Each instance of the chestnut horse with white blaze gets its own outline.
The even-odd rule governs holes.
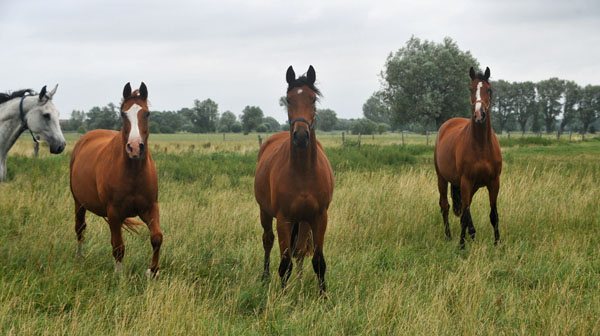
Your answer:
[[[471,118],[453,118],[444,123],[439,129],[434,154],[434,159],[438,180],[438,187],[440,195],[439,206],[440,204],[447,240],[451,239],[448,218],[449,205],[447,195],[447,184],[451,183],[451,195],[453,203],[453,211],[456,216],[460,216],[461,228],[460,247],[464,248],[465,231],[468,227],[470,236],[474,239],[476,231],[471,218],[470,207],[473,195],[480,187],[487,187],[488,191],[491,210],[489,217],[494,231],[494,244],[498,243],[500,237],[498,229],[497,197],[499,192],[502,163],[501,149],[491,124],[490,107],[492,95],[492,89],[489,81],[490,71],[487,67],[484,74],[476,74],[471,66],[470,71],[471,82],[470,86],[471,98]]]
[[[130,218],[138,215],[146,224],[150,231],[150,239],[153,250],[152,262],[147,272],[147,276],[155,276],[159,268],[159,253],[163,238],[159,225],[158,184],[156,169],[148,147],[149,125],[149,113],[147,103],[148,92],[145,84],[141,83],[140,89],[133,92],[128,82],[123,89],[123,100],[120,108],[123,126],[119,132],[110,130],[93,130],[82,136],[75,145],[70,162],[70,179],[71,189],[75,203],[75,229],[78,241],[77,257],[82,256],[83,233],[86,227],[85,218],[86,210],[105,218],[111,230],[111,240],[115,262],[115,271],[121,274],[121,264],[125,251],[122,235],[122,226],[131,227],[143,224]]]
[[[326,292],[325,277],[326,265],[323,253],[324,237],[327,225],[327,211],[333,195],[334,179],[332,168],[315,134],[315,104],[320,93],[314,85],[316,77],[314,69],[311,65],[306,75],[297,78],[291,65],[286,72],[288,112],[290,128],[289,132],[280,132],[270,137],[261,147],[259,152],[254,184],[255,196],[260,208],[260,218],[264,231],[263,235],[264,259],[263,280],[269,279],[269,268],[270,254],[274,241],[272,226],[273,217],[277,219],[277,232],[281,258],[279,273],[284,287],[292,271],[292,257],[296,258],[300,273],[304,256],[314,253],[312,261],[313,268],[318,278],[321,295]]]

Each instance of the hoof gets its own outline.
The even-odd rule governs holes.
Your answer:
[[[81,243],[80,243],[77,248],[76,253],[76,257],[77,259],[81,258],[85,258],[85,256],[83,252],[82,245]]]
[[[445,238],[446,241],[451,241],[452,240],[452,236],[449,234],[447,234]]]
[[[122,269],[122,265],[121,262],[115,262],[114,269],[115,274],[121,275],[123,273]]]
[[[151,270],[152,269],[147,269],[145,273],[147,279],[153,279],[158,277],[159,272],[157,269],[156,273]]]

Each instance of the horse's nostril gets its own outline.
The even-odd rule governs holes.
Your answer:
[[[139,146],[139,151],[141,155],[144,151],[144,143],[140,143]]]
[[[126,145],[128,150],[131,152],[133,151],[133,148],[132,147],[129,143]]]

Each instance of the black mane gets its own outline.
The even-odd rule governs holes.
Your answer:
[[[477,73],[476,77],[475,78],[485,82],[489,84],[489,83],[488,79],[486,79],[484,74],[482,73]]]
[[[24,97],[22,96],[29,95],[35,95],[35,92],[31,89],[22,89],[24,90],[20,90],[9,93],[0,93],[0,104],[4,103],[15,98]]]
[[[319,89],[313,84],[309,82],[306,76],[307,75],[303,75],[299,77],[298,77],[294,82],[288,85],[287,92],[288,92],[294,88],[298,88],[304,86],[308,86],[317,96],[321,96],[321,93]]]

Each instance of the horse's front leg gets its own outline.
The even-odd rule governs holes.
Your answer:
[[[490,215],[490,222],[493,227],[494,231],[494,245],[497,245],[500,237],[498,228],[498,224],[499,220],[497,210],[497,197],[499,192],[500,180],[498,176],[494,181],[493,181],[487,186],[489,194],[490,208],[491,208]]]
[[[152,208],[148,211],[140,215],[140,217],[146,224],[150,232],[150,240],[153,251],[153,255],[150,267],[146,272],[147,277],[153,277],[157,275],[159,268],[159,260],[160,250],[162,243],[163,239],[163,235],[160,229],[159,210],[158,202],[154,202]]]
[[[313,268],[318,278],[320,289],[320,294],[324,296],[326,293],[326,286],[325,279],[326,265],[324,255],[323,253],[324,237],[327,226],[328,217],[327,210],[323,210],[323,213],[317,216],[316,220],[311,224],[311,229],[313,234],[315,247],[314,254],[312,261]]]
[[[5,180],[6,176],[6,154],[4,153],[0,153],[0,182],[2,182]]]
[[[291,236],[292,224],[291,219],[286,218],[281,212],[277,214],[277,222],[276,226],[280,251],[280,260],[279,273],[282,283],[282,287],[285,287],[288,279],[289,279],[293,266],[292,260],[291,245]]]
[[[461,224],[461,233],[459,245],[463,250],[465,246],[464,237],[465,239],[466,229],[469,228],[469,233],[474,240],[475,234],[475,229],[473,225],[471,216],[470,211],[470,206],[472,198],[473,184],[469,179],[463,176],[461,180],[461,194],[462,212],[460,220]]]

